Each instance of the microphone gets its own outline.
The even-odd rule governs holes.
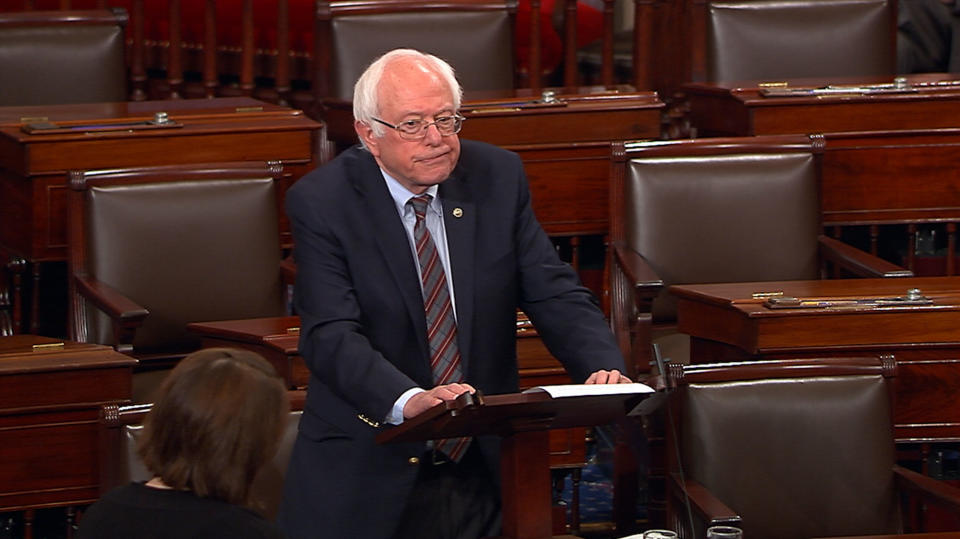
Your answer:
[[[658,389],[652,394],[650,394],[639,403],[629,412],[628,416],[647,416],[659,410],[667,401],[668,397],[672,390],[668,382],[668,374],[666,364],[669,360],[665,361],[662,357],[658,343],[653,345],[654,361],[659,372],[659,376],[663,382],[662,388]]]

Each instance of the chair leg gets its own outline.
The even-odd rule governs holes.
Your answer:
[[[570,525],[572,535],[579,535],[580,529],[580,486],[582,475],[582,468],[576,468],[572,471],[571,478],[572,489],[571,498],[571,506],[570,510],[571,514]]]
[[[28,509],[23,512],[23,539],[33,539],[33,530],[36,513],[34,509]]]
[[[626,535],[636,532],[636,510],[639,493],[638,466],[637,456],[623,437],[619,435],[614,447],[614,486],[613,519],[618,535]]]

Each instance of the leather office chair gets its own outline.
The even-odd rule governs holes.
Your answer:
[[[128,16],[121,7],[107,10],[63,11],[33,11],[0,13],[0,70],[4,83],[0,92],[0,106],[127,101],[124,30]]]
[[[136,444],[141,432],[144,418],[153,404],[123,405],[110,404],[101,407],[99,423],[100,496],[113,488],[135,481],[147,481],[151,476],[137,453]],[[306,390],[289,390],[288,394],[291,408],[276,454],[258,474],[251,488],[257,509],[269,520],[274,520],[282,497],[283,483],[296,437],[305,399]]]
[[[353,85],[363,71],[375,58],[397,47],[413,48],[439,56],[453,65],[462,87],[473,91],[513,89],[516,83],[513,43],[516,0],[448,0],[441,2],[424,2],[417,0],[320,0],[317,4],[315,60],[316,70],[314,81],[318,99],[352,100]]]
[[[191,322],[280,316],[286,314],[286,291],[282,276],[276,186],[282,168],[277,164],[225,163],[196,166],[167,166],[71,173],[69,198],[70,336],[74,340],[107,344],[142,361],[135,373],[135,401],[149,402],[138,381],[146,379],[147,370],[169,368],[184,355],[198,348],[200,339],[185,328]]]
[[[689,339],[675,331],[676,303],[666,290],[670,284],[797,280],[852,274],[863,277],[909,277],[910,272],[820,233],[818,148],[806,135],[779,135],[755,137],[703,139],[645,143],[615,143],[612,156],[610,198],[611,232],[611,320],[632,374],[649,371],[652,343],[659,342],[666,357],[684,363],[689,353]]]
[[[711,0],[706,3],[705,35],[695,37],[695,42],[702,42],[705,60],[705,81],[774,80],[803,77],[889,75],[895,74],[896,56],[896,0]]]
[[[678,451],[671,466],[669,523],[684,537],[703,537],[706,526],[729,523],[744,529],[744,536],[783,539],[884,534],[922,531],[923,503],[939,503],[955,512],[960,510],[960,490],[897,465],[891,409],[892,381],[897,369],[891,356],[878,358],[825,358],[684,366],[676,364],[670,367],[670,408],[675,429],[668,429],[668,440]],[[905,498],[913,503],[900,505]]]

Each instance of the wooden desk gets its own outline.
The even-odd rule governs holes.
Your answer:
[[[265,357],[274,367],[287,384],[288,389],[305,389],[309,380],[309,371],[298,351],[300,318],[295,315],[285,317],[259,318],[253,319],[189,323],[186,328],[201,337],[201,347],[236,347],[253,351]]]
[[[0,511],[92,503],[99,497],[98,418],[100,405],[110,403],[126,403],[131,400],[132,370],[136,360],[116,352],[105,346],[68,342],[30,335],[0,337],[0,484]]]
[[[285,178],[280,183],[281,192],[318,163],[318,123],[308,118],[300,111],[245,98],[222,98],[207,100],[182,100],[37,107],[0,107],[0,262],[16,257],[33,263],[33,299],[29,327],[31,332],[37,332],[40,262],[66,260],[66,184],[68,171],[139,166],[237,161],[280,161],[283,165]],[[136,128],[106,131],[86,129],[81,127],[149,122],[159,112],[166,112],[173,128]],[[74,128],[77,132],[23,132],[24,125],[41,121]],[[289,227],[282,210],[280,226],[284,246],[291,244]]]
[[[960,277],[932,277],[895,279],[859,279],[689,285],[671,286],[670,290],[678,299],[678,328],[691,336],[691,361],[697,363],[758,359],[819,356],[846,356],[887,353],[894,354],[898,367],[894,415],[895,437],[900,442],[960,441],[960,410],[956,398],[960,380]],[[933,300],[933,305],[888,307],[770,309],[751,297],[753,293],[781,291],[787,296],[830,299],[903,296],[909,288],[917,288]]]
[[[682,87],[688,109],[687,118],[698,136],[748,136],[766,134],[805,134],[830,132],[956,127],[960,108],[960,82],[951,74],[917,74],[903,76],[910,88],[904,91],[873,93],[833,91],[829,94],[781,97],[764,95],[764,92],[823,88],[828,86],[851,88],[872,85],[892,84],[893,77],[873,77],[814,79],[792,79],[779,82],[787,86],[763,87],[761,81],[748,81],[736,83],[705,83],[687,84]]]

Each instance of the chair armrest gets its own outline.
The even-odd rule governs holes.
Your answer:
[[[944,482],[897,465],[893,465],[893,471],[900,490],[921,496],[926,500],[951,509],[955,512],[960,512],[960,489]]]
[[[739,526],[742,522],[741,516],[727,506],[708,489],[695,480],[689,479],[681,481],[676,473],[671,473],[672,490],[674,498],[685,508],[689,507],[691,512],[702,520],[706,527],[717,525]],[[686,526],[694,523],[677,523]],[[682,519],[678,514],[677,518]]]
[[[74,276],[78,292],[112,319],[130,322],[141,321],[148,315],[149,311],[110,286],[95,279],[87,276]]]
[[[627,369],[629,377],[636,379],[637,374],[649,371],[651,339],[650,334],[652,303],[664,286],[663,280],[659,278],[643,257],[620,242],[613,242],[610,251],[611,255],[610,269],[611,325],[622,353],[627,360]]]
[[[613,243],[615,261],[630,283],[634,291],[641,297],[653,298],[664,288],[664,282],[649,265],[643,256],[621,243]]]
[[[819,235],[818,240],[822,259],[833,263],[860,277],[913,277],[912,272],[857,248],[830,237]]]
[[[84,298],[110,317],[114,342],[113,346],[119,352],[129,354],[133,352],[133,338],[136,331],[141,326],[149,311],[107,284],[85,275],[74,275],[73,279],[76,289],[76,293]],[[74,319],[71,337],[83,341],[88,340],[86,314],[78,299],[75,299],[72,306]]]

